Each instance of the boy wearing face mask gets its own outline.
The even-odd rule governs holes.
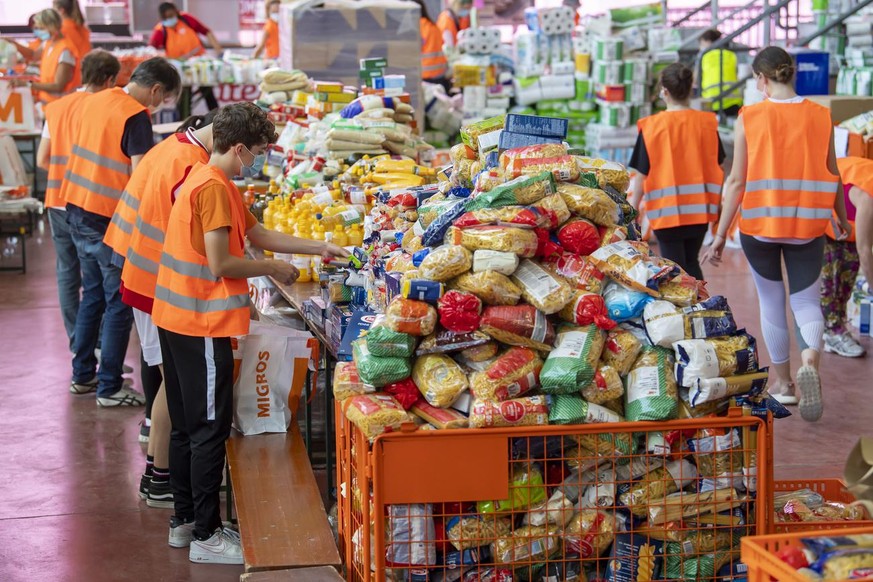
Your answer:
[[[169,546],[188,549],[191,562],[243,564],[238,534],[221,526],[219,494],[225,460],[225,443],[230,433],[232,415],[233,359],[230,337],[245,335],[249,332],[250,305],[247,278],[268,275],[285,284],[293,283],[299,274],[296,268],[285,261],[245,259],[245,238],[258,247],[280,253],[317,254],[327,257],[348,257],[348,251],[329,243],[300,239],[263,228],[244,205],[241,195],[230,179],[260,162],[268,145],[276,141],[275,129],[262,110],[251,103],[238,103],[222,108],[213,121],[213,149],[208,164],[196,163],[176,195],[176,200],[170,213],[156,283],[152,317],[158,329],[165,375],[166,397],[172,425],[169,464],[175,513],[170,522]]]
[[[113,262],[113,251],[103,240],[109,224],[130,177],[144,155],[153,145],[150,110],[159,108],[166,100],[174,100],[181,87],[181,80],[175,68],[164,58],[152,58],[138,65],[125,88],[118,87],[95,93],[84,100],[71,132],[72,142],[66,176],[61,186],[61,198],[66,201],[67,219],[81,267],[83,292],[76,320],[73,342],[73,376],[70,391],[78,395],[97,391],[97,404],[104,407],[141,406],[144,402],[142,395],[123,385],[122,369],[132,323],[132,310],[121,301],[120,286],[121,269]],[[99,372],[94,352],[103,320]]]
[[[262,54],[268,59],[278,59],[279,55],[279,29],[278,22],[280,0],[267,0],[265,7],[267,15],[267,20],[264,25],[262,37],[260,42],[253,53],[253,58],[260,58]]]

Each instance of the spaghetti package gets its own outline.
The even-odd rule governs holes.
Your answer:
[[[471,428],[484,428],[543,425],[548,424],[548,405],[544,396],[529,396],[498,402],[475,400],[471,406],[469,420]]]
[[[593,223],[586,219],[582,218],[572,219],[559,228],[557,232],[557,237],[562,246],[565,250],[578,255],[585,256],[589,255],[600,247],[600,234],[598,229]]]
[[[514,305],[518,303],[521,297],[522,290],[506,276],[494,271],[485,271],[476,273],[466,273],[449,282],[449,288],[472,294],[488,305]]]
[[[666,497],[683,489],[695,481],[698,477],[698,472],[696,467],[686,459],[681,459],[677,461],[668,462],[666,466],[655,468],[638,481],[632,484],[629,490],[619,496],[620,502],[630,510],[637,517],[646,517],[650,505]]]
[[[431,305],[425,302],[396,297],[387,307],[385,316],[385,324],[391,329],[397,332],[406,333],[413,336],[424,336],[433,333],[436,325],[437,315],[435,308]]]
[[[486,192],[481,192],[476,196],[468,199],[466,203],[466,211],[472,211],[484,208],[490,208],[513,205],[531,205],[556,192],[555,182],[551,172],[544,171],[534,175],[517,177]]]
[[[577,290],[570,301],[558,314],[563,320],[580,325],[588,325],[593,323],[602,329],[607,330],[614,328],[616,324],[609,316],[603,297],[597,294],[581,290]]]
[[[675,418],[678,407],[678,391],[674,375],[671,353],[667,349],[656,347],[644,347],[627,377],[625,397],[625,413],[628,421],[641,421],[646,420],[655,421]]]
[[[521,261],[518,267],[512,276],[512,281],[518,285],[522,292],[522,297],[529,303],[546,314],[552,314],[561,310],[571,299],[573,292],[568,284],[561,278],[548,271],[533,261],[526,259]]]
[[[594,324],[583,327],[565,325],[560,327],[555,344],[555,348],[549,353],[540,376],[543,391],[550,394],[565,394],[578,393],[581,387],[586,385],[593,380],[604,342],[603,334]]]
[[[467,212],[461,216],[454,222],[454,226],[461,228],[488,225],[500,225],[531,229],[538,228],[547,228],[551,221],[549,217],[541,213],[535,207],[513,206],[504,206],[496,208],[488,208]]]
[[[753,397],[762,394],[766,388],[768,380],[768,373],[766,368],[759,372],[734,376],[722,377],[707,379],[699,378],[689,390],[688,399],[689,404],[693,407],[739,395],[748,394]]]
[[[635,335],[629,331],[620,328],[616,328],[608,333],[602,355],[602,359],[605,364],[615,368],[620,376],[626,376],[636,360],[642,348],[642,345]]]
[[[602,406],[588,402],[576,394],[560,394],[550,397],[549,412],[549,422],[556,425],[569,424],[582,424],[623,422],[623,418],[614,412]]]
[[[446,242],[456,245],[460,245],[471,251],[482,250],[489,250],[511,252],[521,257],[533,257],[537,251],[538,241],[536,233],[531,230],[505,226],[490,225],[488,226],[472,227],[463,229],[451,228],[446,236]]]
[[[429,253],[423,260],[418,268],[422,278],[443,282],[469,271],[472,266],[472,253],[463,247],[456,245],[442,245]]]
[[[591,263],[607,276],[630,289],[658,297],[658,286],[662,278],[671,271],[668,267],[658,268],[650,265],[648,258],[638,246],[626,241],[606,245],[600,248],[590,255]]]
[[[353,358],[360,379],[366,384],[379,388],[409,377],[411,370],[409,359],[400,357],[379,357],[372,354],[368,348],[366,338],[361,338],[352,342]]]
[[[374,391],[374,387],[365,385],[358,375],[354,362],[337,362],[335,367],[332,385],[334,397],[337,401],[341,401],[352,396],[368,393]]]
[[[491,401],[502,401],[522,396],[539,385],[539,375],[544,363],[538,353],[531,349],[520,347],[512,347],[494,360],[481,372],[474,372],[470,377],[470,389],[476,399]]]
[[[469,388],[468,378],[459,365],[449,356],[442,354],[429,354],[417,358],[412,370],[412,378],[426,400],[431,405],[440,408],[449,408],[462,393]]]
[[[479,326],[482,304],[481,300],[476,296],[470,293],[452,290],[446,293],[440,300],[438,304],[438,312],[440,323],[447,330],[457,333],[467,333],[475,331]]]
[[[375,356],[382,357],[411,357],[415,349],[416,341],[415,337],[405,333],[393,331],[386,325],[384,316],[378,316],[364,337],[369,351]]]
[[[603,190],[573,184],[561,183],[556,189],[571,212],[576,216],[587,219],[600,226],[613,226],[618,224],[621,216],[619,207]]]
[[[545,222],[541,226],[549,230],[553,230],[563,224],[570,219],[571,215],[570,211],[563,199],[560,195],[556,193],[545,197],[541,200],[531,205],[532,208],[538,211],[545,220],[540,222]]]
[[[545,315],[534,307],[530,305],[518,305],[516,306],[494,306],[488,307],[484,310],[479,329],[494,339],[505,344],[527,347],[541,351],[550,351],[555,340],[555,331]]]
[[[737,331],[736,323],[724,296],[714,296],[690,307],[679,308],[666,301],[652,301],[644,308],[644,320],[646,332],[652,343],[664,347],[672,347],[673,343],[687,339],[704,339],[731,335]]]
[[[544,265],[552,269],[559,275],[563,277],[578,290],[586,291],[597,294],[601,293],[604,283],[605,276],[592,263],[589,258],[568,253],[550,256],[544,261]]]
[[[620,376],[618,372],[614,367],[607,365],[601,365],[595,373],[593,380],[582,389],[582,397],[588,402],[594,404],[600,404],[604,405],[622,397],[624,394],[624,387]]]
[[[743,331],[736,335],[709,339],[682,340],[672,344],[676,354],[675,374],[679,385],[690,388],[696,386],[697,380],[752,373],[758,370],[758,362],[755,338]]]
[[[468,419],[462,414],[450,408],[438,408],[431,405],[425,401],[420,400],[411,406],[411,412],[428,423],[441,430],[467,428],[468,424]]]
[[[371,441],[381,434],[398,431],[403,423],[410,421],[409,415],[393,397],[385,394],[368,394],[349,397],[342,402],[343,411],[347,419],[355,425]]]

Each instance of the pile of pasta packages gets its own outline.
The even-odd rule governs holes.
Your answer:
[[[831,580],[870,580],[873,575],[873,533],[856,535],[839,535],[838,530],[829,535],[818,535],[800,539],[802,547],[791,545],[781,548],[775,555],[797,570],[799,574],[812,581]]]

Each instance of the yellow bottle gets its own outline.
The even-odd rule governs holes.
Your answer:
[[[358,247],[363,246],[363,231],[360,224],[353,224],[348,234],[348,243],[350,246],[354,246]]]
[[[274,216],[276,209],[275,198],[268,203],[268,204],[264,211],[264,225],[267,230],[272,230],[274,225]]]
[[[333,232],[332,242],[337,245],[343,247],[348,246],[349,243],[347,235],[342,225],[337,224],[334,229]]]
[[[278,195],[279,193],[279,188],[277,182],[274,180],[270,180],[269,187],[269,193],[273,195]]]

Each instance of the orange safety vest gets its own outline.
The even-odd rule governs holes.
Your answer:
[[[205,164],[209,159],[209,153],[197,143],[182,142],[179,135],[173,135],[156,146],[146,154],[131,178],[126,191],[137,201],[132,210],[135,217],[132,222],[116,223],[119,213],[115,215],[104,240],[109,244],[109,234],[113,229],[122,233],[129,229],[127,247],[120,250],[114,247],[117,252],[126,258],[121,277],[125,289],[145,297],[154,299],[159,265],[169,218],[173,205],[173,189],[185,179],[192,166],[198,163]]]
[[[279,58],[279,28],[278,23],[268,19],[263,28],[263,33],[266,37],[266,41],[264,54],[267,59],[275,59]]]
[[[131,175],[131,159],[120,149],[126,120],[147,109],[122,89],[117,87],[99,92],[83,102],[80,118],[80,127],[71,150],[70,162],[63,182],[61,194],[67,203],[104,217],[111,218]]]
[[[855,186],[869,195],[873,197],[873,160],[857,157],[845,157],[837,160],[837,164],[843,184]],[[835,211],[831,220],[828,224],[827,229],[827,234],[831,239],[836,240],[835,230],[834,225],[839,223]],[[852,230],[846,240],[848,242],[855,242],[855,220],[849,220]],[[846,201],[847,210],[852,203],[849,198],[848,193],[844,193]]]
[[[444,10],[439,16],[436,25],[439,28],[441,35],[446,32],[450,32],[453,40],[453,46],[457,46],[457,36],[460,30],[464,30],[470,27],[469,17],[457,18],[455,14],[450,10]]]
[[[191,229],[194,199],[205,185],[218,180],[225,186],[230,203],[232,223],[229,235],[229,250],[232,256],[243,258],[246,224],[243,202],[236,189],[223,173],[215,167],[197,163],[177,194],[176,202],[171,210],[158,272],[152,316],[157,327],[176,333],[196,337],[229,337],[247,334],[249,329],[249,296],[247,278],[215,277],[210,270],[206,256],[196,251],[191,242]]]
[[[39,91],[38,99],[44,102],[48,103],[57,99],[70,92],[82,82],[76,82],[75,70],[78,65],[79,60],[76,49],[68,39],[64,38],[59,38],[46,41],[43,47],[40,65],[40,83],[54,83],[61,56],[65,50],[69,50],[76,59],[77,64],[74,64],[74,74],[72,79],[64,88],[61,93],[51,93],[44,91]]]
[[[743,198],[740,231],[746,235],[773,238],[790,238],[807,239],[822,236],[832,215],[839,178],[828,171],[827,162],[833,127],[829,110],[808,100],[795,104],[780,104],[767,101],[744,108],[741,113],[744,124],[748,158],[745,193]]]
[[[184,19],[184,13],[180,13],[177,24],[171,28],[166,27],[159,22],[154,28],[156,30],[163,30],[164,34],[164,49],[167,58],[173,59],[177,59],[194,51],[193,56],[202,55],[205,51],[196,31],[187,24]]]
[[[439,28],[427,18],[420,17],[420,27],[422,39],[421,59],[422,75],[423,80],[442,78],[446,76],[448,71],[448,62],[443,50],[443,43],[442,34]]]
[[[654,230],[714,222],[717,218],[723,173],[718,161],[718,123],[715,114],[699,111],[686,110],[664,112],[639,120],[638,126],[642,134],[650,162],[650,170],[644,182],[644,191],[646,195],[646,215]]]
[[[66,202],[61,195],[61,186],[68,164],[75,132],[80,124],[76,122],[84,99],[92,94],[86,91],[77,91],[45,105],[44,110],[50,136],[50,155],[45,200],[45,206],[49,208],[65,208]]]
[[[62,20],[61,34],[72,44],[77,61],[74,73],[74,82],[76,87],[80,86],[82,82],[81,77],[82,59],[91,51],[90,31],[86,26],[77,24],[73,19],[66,17]]]

